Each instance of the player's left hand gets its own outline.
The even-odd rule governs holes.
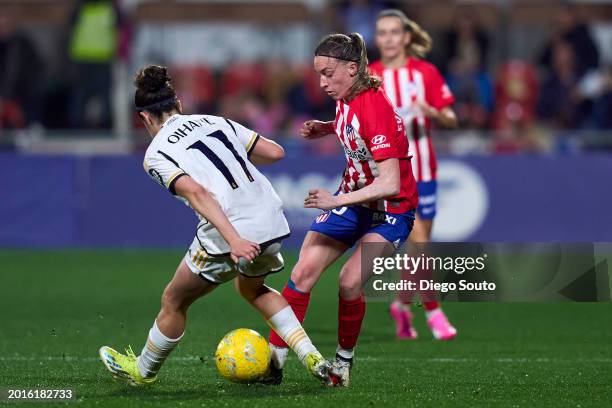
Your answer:
[[[236,241],[230,243],[230,257],[235,263],[239,263],[240,259],[243,258],[248,262],[252,262],[261,252],[260,246],[256,243],[239,237]]]
[[[337,200],[337,196],[332,195],[329,191],[322,189],[309,189],[309,195],[305,198],[304,203],[304,208],[316,208],[320,209],[325,210],[333,209],[339,206]]]

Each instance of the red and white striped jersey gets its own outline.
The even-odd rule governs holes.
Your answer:
[[[380,173],[376,162],[391,158],[399,158],[401,184],[400,193],[396,196],[366,204],[369,208],[395,213],[402,213],[415,209],[418,202],[418,196],[415,179],[412,173],[408,153],[408,142],[405,136],[405,129],[402,120],[397,114],[382,88],[363,91],[348,103],[337,101],[334,125],[336,133],[344,149],[347,163],[339,190],[342,194],[358,190],[372,183]]]
[[[439,110],[454,103],[454,97],[437,68],[429,62],[414,58],[408,57],[404,66],[398,69],[385,68],[380,60],[372,63],[370,67],[371,71],[383,79],[383,87],[389,98],[404,121],[409,142],[409,153],[412,158],[412,166],[415,177],[418,182],[436,180],[437,162],[431,138],[431,124],[429,119],[424,115],[419,107],[419,102],[424,102]]]

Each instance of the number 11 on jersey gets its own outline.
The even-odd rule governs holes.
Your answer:
[[[225,165],[220,157],[202,141],[198,140],[186,149],[196,149],[203,153],[207,158],[223,175],[233,189],[237,189],[239,187],[227,166]],[[250,182],[254,182],[254,179],[249,171],[243,158],[238,153],[231,142],[222,131],[218,130],[206,136],[208,137],[212,137],[220,141],[233,155],[241,167]]]

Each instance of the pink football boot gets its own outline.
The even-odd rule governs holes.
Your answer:
[[[417,339],[417,334],[416,330],[412,327],[412,313],[411,313],[408,305],[405,305],[396,300],[391,304],[390,309],[390,314],[395,322],[396,326],[396,334],[399,339]]]
[[[428,317],[427,321],[429,328],[430,328],[435,339],[440,340],[451,340],[456,336],[457,332],[455,328],[450,324],[446,316],[441,309],[435,311]]]

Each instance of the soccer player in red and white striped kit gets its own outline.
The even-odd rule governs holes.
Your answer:
[[[389,98],[404,121],[409,142],[409,153],[412,157],[412,169],[417,182],[419,198],[415,224],[410,236],[411,242],[422,243],[430,241],[433,222],[436,212],[436,173],[437,163],[431,136],[433,122],[443,127],[452,128],[457,127],[457,118],[451,106],[454,102],[454,97],[436,67],[423,59],[430,50],[432,43],[430,36],[415,22],[411,20],[400,10],[388,9],[379,13],[376,23],[376,43],[381,55],[381,60],[373,62],[370,66],[371,71],[383,79],[383,87]],[[450,340],[456,336],[456,330],[449,322],[436,300],[423,302],[428,324],[435,338],[439,340]],[[413,326],[409,300],[398,299],[391,304],[390,312],[396,324],[396,333],[399,338],[414,339],[418,336]],[[431,294],[424,296],[431,298]]]
[[[363,38],[357,32],[350,35],[332,34],[324,38],[315,49],[314,67],[320,78],[320,86],[336,103],[335,121],[325,122],[313,120],[304,123],[300,134],[308,140],[331,135],[337,136],[346,154],[347,163],[337,194],[318,188],[311,189],[303,204],[307,208],[318,208],[324,210],[313,222],[303,242],[298,261],[282,294],[291,306],[299,320],[303,322],[310,300],[310,292],[325,269],[354,245],[355,249],[343,266],[339,276],[338,347],[330,373],[340,386],[348,386],[355,348],[366,309],[361,286],[368,279],[366,270],[362,276],[361,260],[364,247],[368,247],[367,256],[380,256],[385,254],[385,249],[397,248],[406,241],[412,229],[418,198],[416,183],[412,172],[404,124],[381,87],[379,78],[370,75]],[[269,375],[263,382],[278,383],[282,380],[282,369],[287,351],[286,344],[271,331],[270,340],[273,355]]]

